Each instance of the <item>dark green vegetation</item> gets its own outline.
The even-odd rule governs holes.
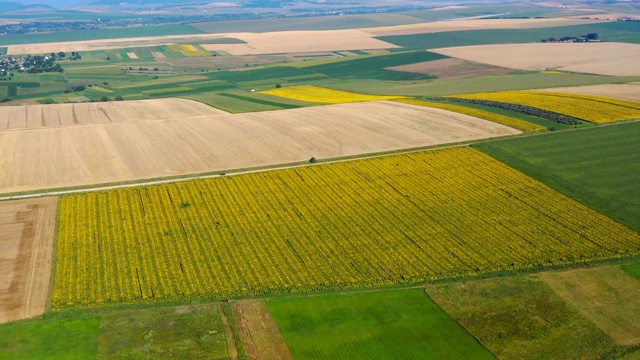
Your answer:
[[[621,353],[623,349],[615,345],[610,337],[566,303],[538,278],[530,276],[511,277],[452,283],[427,287],[426,291],[439,306],[497,356],[502,359],[598,359]]]
[[[508,110],[477,104],[461,103],[457,103],[455,104],[467,107],[491,112],[499,114],[543,126],[550,130],[559,130],[568,129],[576,127],[575,125],[571,126],[545,119],[540,117],[529,115],[524,114],[519,112]],[[579,126],[589,126],[593,124],[586,122],[582,122]]]
[[[90,359],[95,358],[97,351],[97,342],[100,320],[95,317],[82,317],[84,318],[41,320],[31,320],[0,325],[0,358],[5,359],[19,360],[78,359]]]
[[[639,232],[640,230],[640,218],[637,213],[640,208],[640,189],[638,182],[640,175],[640,121],[587,128],[576,131],[570,131],[520,138],[481,143],[474,146],[480,150],[500,160],[534,178]]]
[[[378,39],[409,49],[431,49],[445,47],[495,44],[539,42],[543,39],[552,37],[559,38],[565,36],[579,36],[591,33],[598,33],[601,40],[623,42],[640,43],[640,22],[612,22],[604,23],[544,28],[524,29],[503,29],[458,31],[409,35],[389,36],[379,37]]]
[[[55,42],[70,41],[80,41],[104,39],[116,39],[134,37],[163,36],[168,35],[189,35],[203,33],[197,29],[184,25],[160,25],[156,26],[131,27],[73,31],[44,33],[38,34],[25,34],[5,36],[0,37],[0,45],[8,45]]]
[[[292,354],[297,359],[443,359],[460,358],[491,359],[493,356],[427,297],[421,289],[362,293],[272,300],[267,302],[267,306]]]

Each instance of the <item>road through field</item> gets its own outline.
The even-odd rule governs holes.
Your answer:
[[[443,110],[385,101],[345,104],[267,112],[151,121],[114,123],[7,131],[0,132],[0,153],[5,171],[0,176],[0,194],[111,183],[285,164],[306,161],[312,157],[323,158],[334,158],[451,143],[518,134],[518,130],[469,116]]]

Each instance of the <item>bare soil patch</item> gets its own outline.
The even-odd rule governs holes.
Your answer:
[[[0,323],[27,318],[43,314],[47,306],[51,279],[56,218],[57,197],[0,202]]]
[[[628,275],[617,266],[604,266],[599,268],[553,273],[543,273],[539,275],[557,294],[577,309],[600,328],[607,333],[619,344],[632,346],[640,344],[640,282]]]
[[[234,303],[233,308],[241,339],[244,345],[250,359],[261,360],[292,360],[293,358],[288,348],[268,310],[264,302],[257,300],[244,300]]]
[[[514,71],[514,69],[505,68],[452,58],[444,59],[385,68],[388,70],[417,73],[430,75],[445,79],[450,79],[463,78],[487,75],[492,75],[508,73]]]
[[[511,44],[468,46],[436,49],[430,51],[452,57],[497,66],[522,70],[534,70],[557,69],[567,71],[617,76],[635,76],[640,75],[640,67],[637,60],[640,56],[640,44],[612,43],[532,43],[530,44]]]
[[[127,56],[131,59],[138,59],[138,57],[135,53],[131,52],[130,52],[126,54],[128,55]]]
[[[187,121],[178,114],[176,119],[113,123],[8,131],[0,132],[0,159],[4,159],[3,171],[0,175],[0,193],[4,193],[126,181],[307,161],[310,157],[331,158],[426,146],[516,134],[520,131],[501,125],[469,116],[438,109],[386,101],[355,103],[243,114],[192,117]]]
[[[193,117],[218,115],[227,113],[198,102],[186,99],[169,98],[167,99],[157,99],[134,101],[123,101],[69,104],[33,105],[0,108],[0,130],[66,126],[83,125],[99,123],[145,121],[181,117],[185,119]]]
[[[596,85],[573,87],[568,87],[541,89],[540,91],[565,93],[591,95],[594,95],[615,98],[640,102],[640,84],[604,84],[600,85]]]

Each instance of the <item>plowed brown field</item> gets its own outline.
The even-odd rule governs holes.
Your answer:
[[[0,202],[0,323],[27,318],[43,314],[47,305],[51,279],[56,218],[57,198],[51,197],[47,198]]]

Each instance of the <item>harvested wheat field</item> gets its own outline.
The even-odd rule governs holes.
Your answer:
[[[235,55],[289,53],[335,51],[348,50],[381,49],[397,48],[398,46],[374,38],[372,34],[359,30],[328,30],[324,31],[288,31],[264,33],[253,33],[237,34],[233,36],[246,42],[246,44],[200,44],[205,50],[214,51],[220,50]]]
[[[184,118],[229,114],[223,111],[195,101],[176,98],[145,100],[69,104],[33,105],[6,107],[0,108],[0,130],[80,125],[117,122],[144,121],[174,118],[178,116]]]
[[[572,87],[566,87],[543,89],[537,91],[553,92],[588,95],[593,95],[614,98],[640,102],[640,84],[608,84]]]
[[[293,358],[276,324],[270,314],[264,302],[257,300],[242,300],[233,304],[234,313],[241,339],[248,355],[249,359],[262,360],[292,360]]]
[[[288,110],[192,118],[185,122],[182,118],[144,122],[127,122],[0,132],[0,158],[5,159],[0,177],[0,193],[5,193],[126,181],[307,161],[312,157],[329,158],[434,145],[516,134],[521,131],[469,116],[438,109],[386,101],[375,102],[342,104]]]
[[[56,218],[57,198],[50,197],[34,199],[0,202],[0,323],[27,318],[43,314],[47,305],[51,278]]]
[[[522,70],[534,70],[557,69],[567,71],[616,76],[635,76],[640,75],[640,67],[637,62],[640,57],[640,44],[616,43],[606,43],[544,43],[488,45],[456,47],[435,49],[429,51],[456,58],[498,66]]]
[[[424,62],[398,66],[390,67],[386,68],[386,70],[424,74],[430,75],[445,79],[453,79],[480,76],[503,74],[515,71],[514,69],[505,68],[453,58],[446,58],[448,59],[435,60]]]

